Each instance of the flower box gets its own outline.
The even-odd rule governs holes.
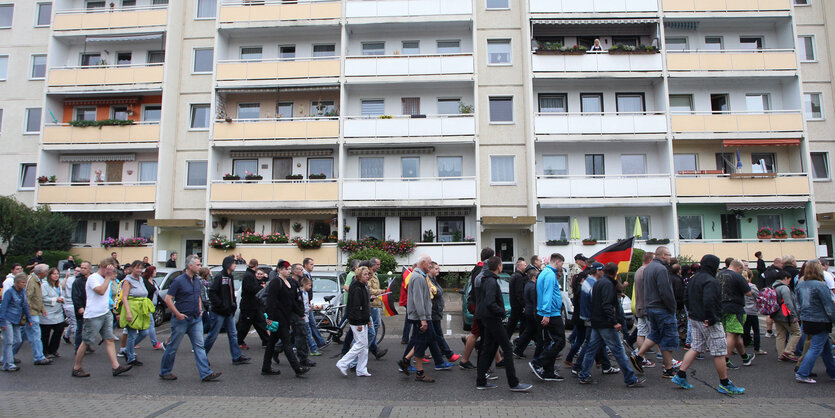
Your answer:
[[[322,180],[327,178],[327,176],[325,174],[321,173],[319,174],[309,174],[308,178],[311,180]]]
[[[552,246],[565,246],[569,245],[569,241],[565,240],[547,240],[545,245]]]
[[[223,180],[229,181],[233,181],[240,180],[240,176],[236,175],[226,174],[223,176]]]
[[[582,239],[582,244],[585,245],[593,245],[597,244],[597,240],[585,239],[583,241]]]

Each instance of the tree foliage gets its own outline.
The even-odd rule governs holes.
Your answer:
[[[25,223],[32,211],[31,209],[11,196],[0,196],[0,248],[0,263],[4,260],[8,251],[4,251],[3,248],[9,248],[15,235],[19,230],[21,225]]]
[[[68,251],[71,247],[71,238],[77,222],[68,216],[52,212],[48,207],[44,206],[33,209],[18,201],[14,197],[0,196],[0,245],[8,249],[4,252],[0,252],[1,261],[5,261],[7,255],[31,255],[37,250],[47,250]]]
[[[376,249],[363,249],[352,254],[348,259],[347,266],[354,260],[365,261],[375,257],[381,259],[381,267],[379,271],[383,273],[396,272],[397,264],[394,256],[384,251]]]

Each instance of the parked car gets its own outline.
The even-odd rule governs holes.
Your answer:
[[[313,294],[312,305],[326,305],[325,297],[330,296],[336,297],[342,293],[342,287],[345,275],[343,272],[329,271],[318,271],[314,270],[312,274],[312,286]]]
[[[463,327],[465,331],[469,331],[471,329],[473,321],[473,315],[467,310],[467,301],[472,285],[472,280],[468,280],[464,289],[460,289],[458,292],[462,295],[462,307]],[[504,273],[500,273],[498,281],[502,294],[507,316],[503,320],[505,323],[510,314],[509,291],[509,283],[510,275]]]
[[[157,303],[154,314],[154,321],[157,326],[161,324],[166,320],[170,318],[171,315],[166,306],[164,301],[167,291],[174,279],[182,274],[183,270],[175,268],[157,268],[155,277],[153,279],[156,284],[160,289]]]

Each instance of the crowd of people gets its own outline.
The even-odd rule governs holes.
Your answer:
[[[755,270],[746,261],[706,254],[697,262],[683,265],[663,246],[643,255],[643,265],[632,275],[632,286],[614,262],[605,264],[578,254],[569,267],[561,254],[517,260],[509,282],[510,312],[506,312],[500,282],[504,264],[491,248],[484,248],[471,274],[466,309],[474,317],[470,333],[462,338],[464,353],[456,354],[445,339],[442,325],[444,298],[439,265],[425,254],[403,271],[399,302],[405,307],[402,355],[396,361],[399,371],[421,382],[435,382],[425,368],[432,361],[436,371],[453,369],[475,370],[475,385],[478,390],[497,388],[494,368],[503,368],[511,391],[526,392],[533,386],[520,381],[513,361],[524,360],[536,378],[547,383],[563,381],[558,361],[567,346],[563,363],[580,384],[598,384],[592,376],[596,363],[603,375],[622,374],[626,387],[639,387],[646,383],[645,370],[657,366],[648,355],[653,352],[662,365],[661,375],[684,389],[692,389],[686,373],[696,360],[711,356],[718,376],[718,392],[741,395],[746,390],[730,381],[727,370],[738,369],[736,353],[742,366],[753,366],[755,357],[763,355],[759,316],[768,318],[764,338],[776,338],[776,360],[795,363],[795,380],[815,384],[814,363],[821,358],[831,379],[835,380],[835,363],[830,335],[835,318],[835,280],[825,259],[806,261],[799,270],[794,256],[778,258],[767,268],[759,252]],[[313,259],[307,258],[297,265],[280,259],[273,269],[260,268],[258,260],[245,261],[240,254],[226,257],[214,278],[196,255],[186,256],[184,272],[172,281],[162,302],[171,314],[171,337],[164,343],[156,339],[154,315],[160,293],[154,280],[156,268],[143,259],[122,266],[114,256],[102,260],[94,273],[90,262],[67,261],[65,274],[35,256],[26,267],[16,263],[3,283],[0,322],[3,342],[2,371],[20,371],[16,355],[27,340],[36,366],[46,366],[60,356],[61,341],[74,345],[72,377],[90,377],[83,367],[84,357],[102,344],[114,377],[142,365],[135,350],[144,338],[149,338],[153,349],[164,350],[158,375],[162,380],[177,380],[172,371],[181,340],[188,335],[201,381],[216,380],[222,373],[213,371],[207,357],[222,329],[226,330],[232,365],[250,364],[245,337],[253,326],[263,347],[262,375],[278,375],[279,353],[283,353],[296,376],[304,375],[317,365],[311,359],[330,343],[320,335],[315,322],[312,288]],[[342,303],[348,326],[337,367],[342,376],[353,370],[358,377],[370,377],[368,362],[370,354],[379,360],[389,351],[377,345],[384,297],[392,293],[380,287],[380,259],[352,262],[344,283]],[[237,264],[247,264],[237,299],[233,273]],[[636,326],[628,325],[622,300],[630,295]],[[571,318],[564,318],[563,290],[572,302]],[[680,362],[673,356],[682,345],[687,350]],[[121,329],[121,349],[116,350],[116,334]],[[566,337],[566,323],[572,324],[573,332]]]

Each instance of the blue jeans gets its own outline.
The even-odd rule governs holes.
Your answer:
[[[29,342],[33,355],[33,361],[36,362],[45,359],[41,337],[40,320],[40,316],[32,316],[32,326],[27,325],[22,326],[22,330],[25,337]],[[17,352],[22,344],[22,340],[20,343],[15,345],[14,353]]]
[[[688,319],[687,324],[687,330],[686,341],[685,341],[688,346],[691,344],[692,340],[692,331],[690,322]],[[686,308],[685,309],[685,313],[689,319],[689,314]]]
[[[3,321],[5,329],[2,333],[3,340],[2,361],[2,368],[5,370],[11,369],[15,367],[14,362],[14,348],[15,344],[19,344],[21,341],[21,325],[13,325],[7,321]]]
[[[796,374],[803,377],[808,377],[812,371],[814,364],[819,356],[823,360],[827,373],[831,379],[835,379],[835,360],[833,360],[831,347],[828,334],[824,332],[812,335],[811,343],[809,349],[804,358]]]
[[[148,329],[148,335],[152,346],[156,346],[159,342],[156,335],[155,328],[155,323],[153,314],[151,314],[150,317],[150,325]]]
[[[174,364],[176,353],[183,338],[187,333],[194,351],[194,355],[200,377],[203,378],[213,373],[209,366],[204,348],[202,318],[187,318],[181,321],[172,316],[171,321],[171,339],[169,344],[165,348],[161,363],[160,375],[163,376],[171,374]]]
[[[312,331],[315,327],[311,327],[311,321],[306,321],[305,324],[307,331],[307,337],[308,345],[310,353],[314,353],[318,351],[318,346],[314,338]]]
[[[212,348],[222,328],[226,328],[230,351],[233,361],[238,360],[243,355],[237,341],[237,333],[234,321],[234,316],[222,316],[212,312],[210,315],[210,319],[211,327],[206,337],[204,345],[206,354],[208,354]]]
[[[315,343],[313,346],[320,347],[324,346],[326,343],[325,339],[322,337],[316,326],[316,322],[315,320],[313,311],[311,310],[308,314],[308,322],[310,329],[310,334],[313,339]]]
[[[432,326],[434,331],[437,344],[439,349],[444,355],[448,359],[452,357],[454,353],[450,348],[445,340],[443,335],[443,331],[440,320],[432,320]]]
[[[575,324],[572,334],[575,336],[569,351],[566,356],[566,361],[573,362],[575,355],[577,355],[581,347],[586,340],[586,332],[587,330],[584,322]],[[582,361],[582,358],[579,359]]]
[[[125,357],[127,362],[130,363],[136,359],[135,352],[135,345],[139,344],[149,333],[148,329],[142,330],[136,330],[129,327],[127,329],[127,339],[125,349]]]
[[[369,350],[372,353],[376,353],[378,349],[377,342],[377,334],[379,329],[381,325],[380,312],[380,308],[376,308],[372,307],[370,310],[370,316],[371,322],[373,326],[369,328],[368,338]]]
[[[402,341],[409,341],[411,332],[410,333],[412,324],[410,320],[408,319],[408,315],[404,315],[404,326],[403,330]]]
[[[647,308],[647,318],[650,322],[651,326],[651,331],[647,338],[658,345],[662,351],[675,351],[678,347],[678,338],[677,323],[675,314],[669,312],[664,309]]]
[[[807,336],[803,330],[803,328],[801,325],[801,335],[794,349],[794,354],[798,356],[802,354],[805,343]]]
[[[591,369],[594,364],[595,354],[605,346],[609,348],[617,361],[620,367],[624,377],[624,382],[627,384],[635,383],[637,379],[626,356],[618,331],[613,328],[606,328],[602,329],[591,329],[591,339],[589,344],[589,348],[586,352],[582,360],[582,369],[579,374],[579,378],[589,378]]]

